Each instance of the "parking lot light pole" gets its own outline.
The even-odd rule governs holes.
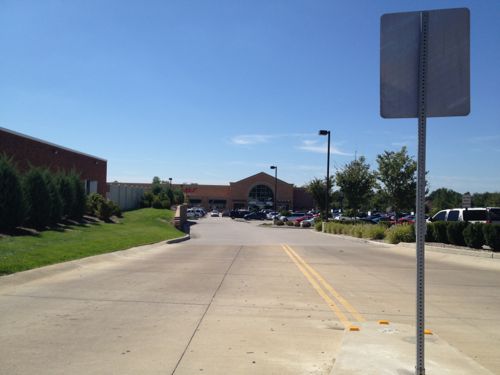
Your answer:
[[[278,167],[276,166],[270,166],[270,169],[274,169],[275,171],[275,183],[274,200],[274,212],[277,212],[277,175]]]
[[[172,177],[170,177],[169,180],[170,188],[172,188]]]
[[[330,183],[329,179],[330,163],[330,131],[328,130],[320,130],[319,133],[320,136],[324,136],[327,135],[328,137],[327,160],[327,169],[326,180],[325,201],[325,221],[328,221],[329,215],[329,194],[330,188],[329,183]]]

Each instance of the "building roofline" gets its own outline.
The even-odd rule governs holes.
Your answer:
[[[107,160],[96,156],[79,151],[71,149],[67,147],[61,146],[57,144],[53,143],[40,139],[20,133],[0,126],[0,130],[20,137],[41,143],[49,146],[56,147],[63,150],[78,154],[102,161],[103,161],[107,163]]]

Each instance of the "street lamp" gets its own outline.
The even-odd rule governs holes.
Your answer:
[[[172,177],[170,177],[169,180],[170,188],[172,188]]]
[[[329,208],[329,192],[330,188],[329,183],[330,158],[330,131],[328,130],[319,130],[319,135],[322,136],[328,136],[328,140],[327,159],[327,168],[326,181],[325,202],[325,221],[328,221],[329,213],[328,214]]]
[[[274,169],[275,171],[275,180],[274,203],[274,210],[276,213],[277,209],[277,175],[278,167],[276,166],[270,166],[270,169]]]

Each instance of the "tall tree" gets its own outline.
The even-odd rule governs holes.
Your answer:
[[[24,222],[26,210],[20,177],[11,158],[8,158],[6,155],[0,154],[0,230],[10,230],[20,225]]]
[[[361,157],[346,164],[344,168],[336,173],[336,182],[340,189],[346,201],[345,205],[355,212],[357,212],[361,209],[367,209],[370,203],[370,199],[373,194],[373,189],[376,183],[376,178],[374,173],[370,169],[370,165],[366,163],[364,156]]]
[[[314,201],[317,208],[323,211],[325,206],[325,200],[326,186],[325,182],[326,178],[323,179],[315,178],[309,182],[305,187],[308,192],[312,195]],[[334,185],[334,180],[333,176],[330,176],[330,187]],[[331,196],[331,191],[330,193],[329,202],[332,203]]]
[[[445,188],[441,188],[434,191],[428,196],[428,200],[431,201],[432,210],[431,213],[433,214],[441,210],[446,209],[460,207],[462,202],[462,194],[450,189]]]
[[[401,150],[397,152],[391,151],[385,151],[377,156],[378,169],[377,178],[382,184],[382,191],[386,193],[393,210],[397,212],[401,210],[413,210],[415,206],[416,194],[416,186],[417,180],[416,176],[417,162],[407,154],[407,149],[404,145]]]

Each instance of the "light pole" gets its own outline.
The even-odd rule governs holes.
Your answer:
[[[172,177],[170,177],[169,180],[170,188],[172,188]]]
[[[330,188],[329,184],[330,158],[330,131],[328,130],[320,130],[319,133],[320,136],[324,136],[327,135],[328,137],[327,159],[327,168],[326,181],[325,202],[325,221],[328,221],[329,213],[329,192]]]
[[[277,212],[277,175],[278,167],[276,166],[270,166],[270,169],[274,169],[275,171],[275,183],[274,200],[274,212]]]

